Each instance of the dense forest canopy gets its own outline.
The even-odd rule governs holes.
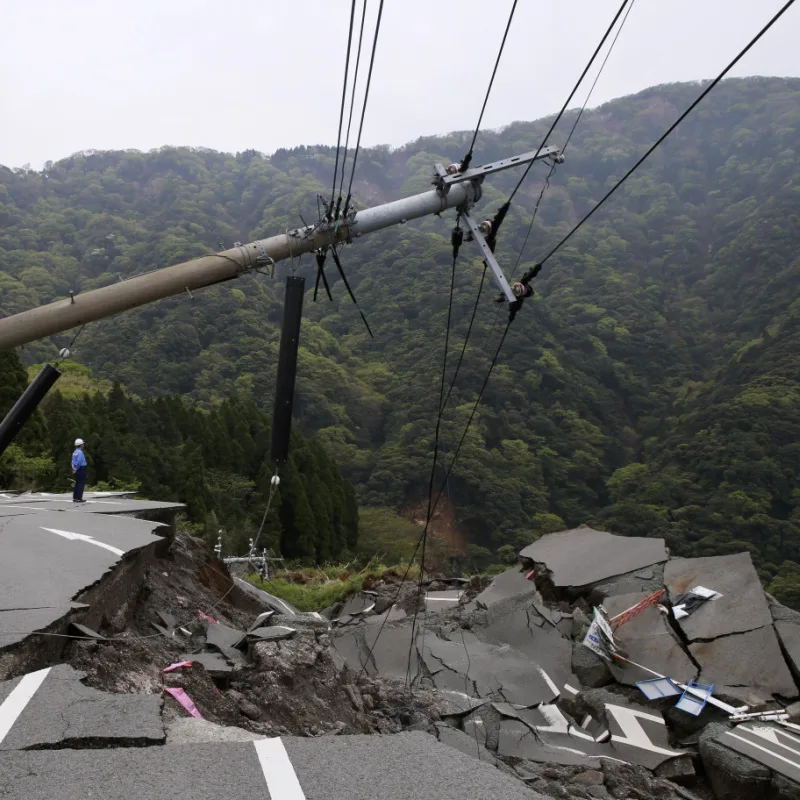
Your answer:
[[[537,295],[519,313],[447,488],[461,532],[492,553],[562,526],[590,522],[621,532],[666,537],[673,552],[689,556],[751,550],[765,579],[790,593],[800,556],[800,413],[798,385],[800,366],[800,79],[756,78],[726,81],[715,90],[599,213],[550,261],[536,282]],[[335,152],[331,147],[300,147],[267,156],[251,151],[231,155],[208,150],[164,147],[156,152],[83,152],[36,171],[0,168],[0,310],[6,314],[275,232],[316,217],[318,193],[329,192]],[[419,504],[427,488],[448,297],[452,212],[366,237],[342,252],[344,267],[377,338],[370,340],[340,281],[331,275],[335,302],[306,300],[298,375],[297,427],[320,444],[356,488],[360,504],[409,508]],[[311,258],[280,268],[274,280],[256,275],[90,325],[81,335],[75,356],[100,378],[119,382],[138,396],[181,395],[210,410],[235,394],[253,416],[271,405],[281,312],[282,277],[291,270],[313,279]],[[585,113],[544,197],[525,252],[516,262],[547,167],[536,166],[501,231],[496,255],[507,272],[526,270],[595,203],[701,91],[699,83],[656,87]],[[401,149],[373,148],[361,152],[354,192],[360,207],[428,189],[433,164],[463,157],[468,133],[419,139]],[[442,464],[452,455],[504,324],[487,284],[458,380],[444,416]],[[537,148],[551,120],[518,123],[479,136],[475,164]],[[465,244],[457,268],[452,365],[460,349],[483,268],[475,252]],[[493,214],[517,178],[505,172],[486,181],[481,208]],[[64,336],[25,348],[24,360],[42,362],[70,339]],[[561,143],[575,116],[567,115],[549,144]],[[150,410],[167,401],[145,400]]]

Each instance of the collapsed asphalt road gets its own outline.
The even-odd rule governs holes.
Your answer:
[[[136,500],[102,497],[112,515],[52,509],[62,498],[0,498],[0,542],[3,548],[0,624],[0,793],[11,798],[174,797],[177,792],[280,798],[540,798],[789,798],[800,792],[800,729],[794,729],[800,616],[765,596],[747,554],[710,559],[671,560],[661,540],[616,537],[585,528],[544,537],[520,553],[521,565],[498,576],[478,595],[466,585],[433,583],[425,591],[425,610],[413,621],[414,602],[397,602],[397,586],[379,584],[322,614],[303,614],[277,598],[232,578],[205,547],[166,524],[133,518]],[[636,684],[661,674],[682,688],[692,680],[715,688],[697,717],[676,707],[680,694],[649,701]],[[618,658],[607,660],[585,645],[596,606],[621,623],[611,637]],[[661,611],[682,597],[689,614],[677,619]],[[731,719],[733,714],[776,713],[776,719]],[[689,597],[697,586],[712,590],[713,599]]]

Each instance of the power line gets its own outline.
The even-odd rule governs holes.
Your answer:
[[[546,261],[555,254],[624,183],[655,150],[678,126],[741,59],[795,2],[795,0],[789,0],[785,4],[758,33],[722,71],[683,113],[607,193],[572,229],[565,237],[542,258],[534,268],[537,272]]]
[[[361,138],[367,105],[378,39],[381,24],[384,0],[380,0],[378,11],[369,67],[362,110],[359,127],[356,145],[353,157],[353,162],[349,184],[347,198],[345,204],[345,212],[348,209],[352,194],[352,188],[360,145]]]
[[[518,0],[514,0],[510,12],[506,27],[494,66],[475,130],[468,150],[459,168],[461,172],[465,171],[469,167],[473,154],[473,150],[480,128],[482,120],[491,92],[493,84],[498,68],[505,44],[512,22]]]
[[[636,0],[631,0],[613,40],[580,110],[576,117],[566,141],[561,150],[562,154],[566,150],[584,111],[602,74]],[[546,177],[539,194],[521,247],[512,270],[511,279],[513,281],[531,234],[544,194],[549,187],[551,179],[555,175],[557,165],[553,162]],[[495,318],[484,342],[483,349],[492,335],[497,324],[499,312]]]
[[[543,139],[536,152],[537,157],[551,134],[563,115],[566,109],[601,49],[614,27],[618,19],[624,10],[629,0],[623,0],[621,5],[590,59],[561,109]],[[528,165],[510,195],[507,202],[510,203],[523,183],[536,159],[534,159]]]
[[[463,240],[463,232],[460,226],[460,214],[456,219],[456,224],[451,234],[452,254],[452,264],[447,317],[439,399],[437,406],[437,414],[434,437],[434,450],[428,489],[428,502],[425,525],[422,534],[422,549],[420,559],[420,571],[418,580],[417,599],[413,617],[407,669],[407,679],[410,671],[411,655],[413,648],[423,582],[427,541],[430,524],[432,517],[432,505],[435,477],[438,457],[441,422],[444,412],[446,376],[455,282],[456,268],[459,250]]]
[[[551,178],[554,176],[556,169],[556,164],[552,164],[543,184],[532,214],[531,220],[525,235],[524,240],[517,257],[512,273],[512,281],[517,270],[532,230],[544,193],[549,186]]]
[[[450,383],[448,390],[441,407],[443,411],[446,406],[452,391],[461,366],[472,330],[483,288],[488,267],[486,261],[484,261],[483,271],[468,327],[458,362]]]
[[[330,218],[332,213],[337,179],[341,142],[341,138],[346,98],[349,71],[350,57],[356,0],[351,0],[351,7],[349,27],[342,92],[337,140],[337,145],[331,197],[327,211],[328,218]]]
[[[631,12],[635,4],[635,0],[632,0],[626,11],[621,23],[609,48],[584,102],[578,113],[565,143],[561,150],[563,155],[572,137],[584,111],[602,74],[611,54]]]
[[[338,219],[342,195],[343,186],[351,126],[355,104],[355,96],[362,49],[363,34],[365,24],[367,0],[363,0],[356,60],[353,79],[347,128],[345,142],[341,174],[339,186],[336,215]]]
[[[466,425],[453,457],[453,459],[447,471],[431,508],[431,514],[434,513],[457,459],[485,390],[498,359],[499,355],[504,343],[512,321],[510,316],[504,330],[478,395],[474,404]]]
[[[457,459],[485,390],[498,359],[512,321],[510,316],[471,412],[449,467],[430,510],[430,515],[434,513]],[[395,594],[392,604],[395,603],[406,580],[418,552],[423,542],[425,530],[418,539],[408,565]],[[369,660],[372,656],[388,618],[388,613],[382,622],[375,639],[362,666],[359,678],[363,675]]]

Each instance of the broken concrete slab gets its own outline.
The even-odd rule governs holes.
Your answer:
[[[559,588],[588,586],[610,578],[667,561],[668,555],[663,539],[619,536],[585,527],[546,535],[520,551],[520,558],[526,561],[544,565],[549,572],[553,586]]]
[[[206,633],[206,646],[215,648],[226,655],[239,644],[240,644],[245,637],[245,632],[232,628],[221,623],[217,623],[208,625]]]
[[[533,761],[567,765],[598,766],[600,754],[610,758],[610,748],[606,745],[596,743],[592,738],[568,723],[566,719],[556,706],[543,706],[538,709],[529,709],[525,711],[527,719],[504,718],[500,724],[497,754],[507,758],[521,758]]]
[[[268,624],[268,620],[276,613],[272,610],[268,610],[259,614],[254,620],[248,628],[247,633],[249,633],[264,625]]]
[[[367,674],[379,674],[387,677],[405,679],[408,674],[409,681],[415,679],[418,673],[418,664],[416,654],[416,645],[412,651],[409,665],[409,651],[412,633],[410,626],[391,628],[385,627],[381,633],[379,627],[371,626],[357,633],[363,643],[360,656],[371,666]],[[414,636],[419,639],[419,630]]]
[[[436,694],[437,700],[436,705],[439,712],[442,717],[449,716],[455,717],[467,714],[485,704],[487,701],[456,690],[437,690]]]
[[[45,629],[54,622],[63,618],[70,612],[71,607],[68,603],[42,606],[37,608],[15,607],[4,609],[0,608],[0,649],[22,641],[34,632]]]
[[[664,564],[656,564],[645,572],[653,577],[643,578],[641,571],[625,573],[594,585],[588,597],[589,603],[593,605],[604,603],[607,598],[611,596],[636,593],[650,594],[663,588],[663,580]]]
[[[589,712],[594,720],[602,725],[589,724],[583,726],[583,730],[594,732],[596,741],[607,742],[612,749],[611,755],[626,762],[635,764],[652,770],[667,760],[683,755],[684,751],[674,749],[669,745],[668,732],[663,716],[651,706],[646,707],[629,701],[617,694],[605,689],[591,689],[581,693],[577,699]]]
[[[69,629],[76,635],[97,641],[107,641],[106,637],[94,630],[77,622],[72,622]]]
[[[698,670],[684,649],[683,645],[671,628],[663,612],[654,605],[645,609],[621,626],[615,633],[615,639],[627,653],[630,660],[661,674],[685,682],[696,679]],[[611,664],[610,669],[615,679],[621,683],[632,686],[638,681],[647,680],[653,677],[652,673],[631,664],[624,666]],[[607,598],[603,605],[611,618],[634,606],[649,595],[644,592]]]
[[[488,608],[500,601],[515,596],[532,594],[535,590],[535,584],[527,577],[529,571],[521,572],[518,566],[505,571],[494,577],[489,585],[475,597],[474,601],[479,607]]]
[[[50,747],[78,747],[82,745],[104,743],[110,746],[148,745],[163,744],[166,735],[161,718],[162,699],[157,695],[110,694],[86,686],[80,681],[86,676],[65,663],[0,684],[0,750],[15,750]]]
[[[776,622],[774,626],[780,642],[791,670],[796,679],[800,677],[800,626],[791,622]]]
[[[765,592],[773,622],[787,622],[800,625],[800,612],[797,611],[781,604],[772,596]]]
[[[179,656],[179,661],[191,661],[202,665],[211,677],[229,677],[234,670],[234,664],[222,654],[205,652],[205,653],[183,654]]]
[[[716,684],[715,693],[729,695],[751,705],[772,700],[773,693],[789,700],[798,696],[798,690],[783,657],[773,625],[769,625],[749,632],[720,637],[708,642],[698,642],[688,645],[692,657],[702,666],[699,679],[703,682]],[[703,613],[701,608],[696,614]]]
[[[627,762],[654,769],[670,759],[683,755],[685,751],[676,750],[670,747],[665,721],[660,713],[631,703],[605,703],[605,711],[611,736],[610,741],[611,746],[618,757]]]
[[[689,616],[682,619],[678,622],[689,641],[708,640],[731,634],[755,630],[772,622],[765,594],[749,553],[740,553],[735,555],[687,559],[671,559],[665,567],[664,580],[670,597],[674,598],[699,585],[721,593],[722,597],[709,600]]]
[[[393,605],[382,614],[375,615],[367,617],[365,620],[367,625],[381,625],[385,622],[395,622],[406,618],[407,614],[405,610],[396,605]]]
[[[468,734],[445,723],[436,723],[437,738],[442,743],[454,748],[467,755],[492,765],[497,765],[497,759],[477,738],[469,736]]]
[[[375,597],[363,593],[359,593],[349,598],[340,612],[339,617],[352,616],[366,614],[374,609],[375,605]]]
[[[247,636],[262,641],[285,639],[290,638],[295,635],[296,629],[286,626],[272,626],[268,627],[260,627],[248,632]]]
[[[428,631],[424,639],[423,659],[432,672],[438,667],[434,675],[434,682],[437,687],[472,693],[484,698],[494,697],[502,698],[508,702],[528,706],[553,700],[561,694],[559,687],[542,667],[532,662],[529,656],[507,645],[497,645],[482,641],[468,632],[463,632],[453,641],[444,640]]]
[[[509,600],[495,604],[487,611],[487,625],[474,625],[473,630],[481,640],[500,645],[510,645],[514,650],[527,656],[531,661],[531,665],[544,681],[560,693],[566,683],[576,684],[571,662],[572,647],[569,639],[542,616],[542,611],[549,610],[535,600],[527,605],[521,597],[519,601]],[[560,612],[553,611],[552,620]]]
[[[260,602],[266,608],[273,610],[275,613],[290,616],[295,616],[301,613],[294,606],[286,601],[258,588],[248,581],[234,576],[234,581],[236,585],[252,598]]]
[[[795,800],[800,794],[800,738],[779,726],[766,723],[745,723],[732,728],[712,722],[701,734],[699,746],[702,762],[718,800],[759,800],[766,797]]]

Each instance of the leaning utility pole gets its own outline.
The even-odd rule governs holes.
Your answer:
[[[0,350],[9,349],[161,299],[209,286],[273,266],[276,262],[344,243],[351,243],[363,235],[452,208],[459,210],[507,302],[514,303],[523,289],[509,285],[484,236],[487,232],[485,223],[478,224],[468,212],[481,196],[481,184],[487,175],[547,158],[559,163],[564,159],[556,147],[544,147],[539,150],[459,172],[458,165],[447,167],[437,163],[433,190],[372,208],[350,213],[338,220],[320,220],[316,224],[295,229],[270,238],[237,245],[231,249],[158,270],[24,312],[0,319]]]

